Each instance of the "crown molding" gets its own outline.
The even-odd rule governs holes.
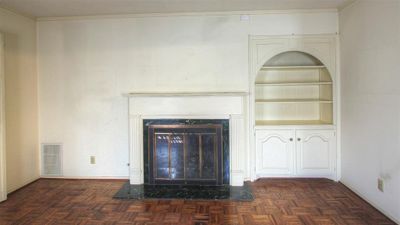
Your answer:
[[[0,1],[0,10],[5,11],[7,13],[9,13],[16,16],[20,16],[30,20],[36,21],[38,19],[35,17],[24,13],[18,12],[10,8],[5,6],[2,3],[1,5],[1,0]]]
[[[169,13],[156,13],[134,14],[121,14],[103,15],[81,16],[52,17],[40,17],[35,20],[40,21],[52,21],[75,20],[85,20],[108,19],[135,18],[158,17],[174,17],[183,16],[181,17],[190,16],[217,16],[240,15],[255,15],[278,14],[302,14],[325,13],[337,13],[338,11],[335,7],[330,9],[303,9],[281,10],[266,10],[244,11],[227,11],[205,12],[191,12]]]
[[[346,3],[338,7],[338,12],[340,12],[345,9],[354,5],[358,2],[360,1],[358,0],[351,0],[347,2]]]

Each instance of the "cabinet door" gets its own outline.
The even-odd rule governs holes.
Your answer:
[[[257,153],[256,166],[256,173],[258,177],[279,176],[292,175],[294,171],[294,130],[256,130],[256,149]]]
[[[334,178],[335,173],[336,161],[336,141],[335,134],[333,130],[296,130],[296,144],[297,166],[297,175],[301,176],[314,177],[319,177]]]

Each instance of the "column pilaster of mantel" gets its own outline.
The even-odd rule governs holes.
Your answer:
[[[230,185],[234,186],[243,186],[244,180],[244,163],[246,159],[245,148],[245,143],[244,132],[245,128],[243,115],[231,115],[230,124],[230,131],[231,129],[230,138],[230,146],[231,151],[230,156],[231,165],[230,163],[231,173],[230,175],[231,179]]]
[[[143,169],[143,148],[142,119],[140,115],[130,115],[130,171],[130,184],[144,184]]]

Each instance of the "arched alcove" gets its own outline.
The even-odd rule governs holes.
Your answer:
[[[288,51],[276,55],[266,62],[257,74],[255,81],[255,113],[256,125],[273,125],[326,124],[333,124],[333,105],[332,78],[324,64],[317,58],[305,52],[293,51]]]
[[[266,66],[271,66],[269,67],[276,66],[323,66],[323,64],[321,61],[310,54],[304,52],[296,51],[287,51],[274,56],[263,65]]]

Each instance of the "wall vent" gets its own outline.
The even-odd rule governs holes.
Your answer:
[[[46,177],[49,176],[62,176],[62,145],[60,144],[54,144],[44,143],[46,144],[42,144],[42,163],[41,168],[42,176]]]

